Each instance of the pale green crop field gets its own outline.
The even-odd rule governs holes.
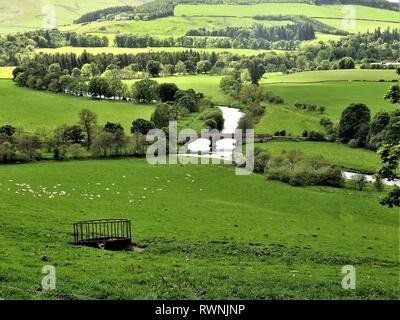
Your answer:
[[[337,81],[377,81],[382,80],[389,81],[396,79],[395,70],[383,70],[361,69],[347,69],[345,70],[333,70],[313,71],[301,72],[290,74],[273,73],[264,75],[261,83],[301,83],[314,82]]]
[[[318,6],[299,3],[264,3],[266,4],[246,5],[178,5],[175,9],[175,16],[222,16],[251,17],[257,15],[296,15],[303,14],[311,17],[324,18],[342,18],[348,16],[348,14],[354,7],[356,19],[384,20],[388,21],[399,22],[399,12],[356,5],[352,6],[346,5],[324,5]]]
[[[235,17],[177,17],[168,17],[146,21],[108,21],[91,23],[84,25],[72,25],[60,28],[63,31],[73,31],[81,33],[93,33],[116,34],[133,33],[137,35],[150,35],[154,37],[175,37],[184,36],[187,31],[193,29],[197,29],[202,27],[206,27],[209,29],[217,29],[224,28],[228,26],[236,27],[253,25],[256,21],[251,18]],[[291,24],[293,22],[287,21],[261,21],[257,22],[266,26],[283,25]]]
[[[0,67],[0,79],[11,79],[12,77],[12,72],[14,68],[15,67]]]
[[[72,23],[73,20],[78,18],[88,12],[108,7],[126,5],[134,5],[147,1],[135,0],[86,0],[82,1],[70,0],[17,0],[13,1],[7,0],[0,0],[0,33],[6,33],[26,31],[33,29],[42,28],[44,23],[48,22],[55,23],[56,26]]]
[[[369,173],[375,173],[381,164],[376,153],[367,149],[355,148],[351,148],[343,144],[331,142],[299,141],[282,141],[274,140],[266,143],[257,143],[256,147],[268,150],[271,155],[278,155],[284,150],[288,151],[293,150],[298,150],[307,155],[314,156],[322,156],[329,162],[350,170]]]
[[[72,124],[78,122],[78,114],[82,109],[86,108],[98,114],[99,118],[99,124],[104,124],[108,121],[121,123],[128,133],[132,121],[138,118],[149,119],[155,107],[151,105],[141,105],[128,102],[117,102],[91,99],[39,91],[19,87],[10,80],[0,80],[0,125],[9,124],[30,131],[39,128],[45,128],[52,129],[61,124]]]
[[[225,52],[229,52],[235,54],[241,55],[248,56],[256,55],[265,52],[273,52],[280,53],[286,51],[280,50],[264,50],[242,49],[209,48],[194,48],[174,47],[134,48],[105,47],[100,47],[96,48],[92,47],[87,48],[81,47],[63,47],[59,48],[40,48],[36,49],[36,52],[41,53],[55,54],[58,53],[74,53],[79,55],[85,50],[90,53],[95,54],[105,53],[120,54],[134,54],[152,52],[173,52],[191,50],[198,52],[205,52],[209,53],[214,52],[218,53]]]

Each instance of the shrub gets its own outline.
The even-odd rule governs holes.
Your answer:
[[[365,176],[361,174],[356,174],[352,180],[353,185],[355,189],[359,191],[363,191],[365,188],[367,184],[367,180]]]
[[[257,153],[254,158],[254,171],[258,173],[264,173],[265,169],[266,166],[270,157],[268,152],[266,151],[262,151],[258,153]]]
[[[69,146],[67,150],[68,153],[72,159],[81,159],[89,157],[89,153],[87,152],[85,148],[84,148],[79,144],[73,144]]]

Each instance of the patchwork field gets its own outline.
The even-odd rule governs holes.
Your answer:
[[[256,144],[256,147],[268,150],[271,155],[277,155],[283,150],[289,151],[290,150],[298,150],[307,155],[323,156],[330,163],[335,164],[349,170],[362,172],[365,173],[375,173],[380,165],[379,157],[372,151],[364,149],[360,149],[350,148],[345,145],[337,143],[325,142],[297,141],[282,141],[274,140],[267,143],[260,143]]]
[[[82,109],[86,108],[98,114],[100,124],[105,123],[109,121],[121,123],[126,130],[128,131],[133,120],[138,118],[149,119],[155,107],[135,104],[127,102],[101,101],[90,99],[37,91],[19,87],[9,80],[0,80],[0,124],[9,124],[29,130],[33,130],[37,128],[53,128],[61,124],[72,124],[78,122],[78,114]]]
[[[377,202],[379,195],[373,191],[358,192],[353,190],[328,188],[294,188],[282,183],[266,181],[261,175],[235,176],[233,168],[216,166],[150,166],[143,160],[127,160],[56,162],[5,166],[0,167],[0,196],[2,252],[0,263],[0,294],[1,298],[126,299],[148,298],[155,299],[188,298],[199,299],[238,298],[245,299],[338,298],[342,299],[389,298],[396,299],[398,295],[398,216],[395,211],[383,208]],[[114,252],[78,247],[69,244],[72,240],[72,223],[76,221],[110,217],[124,217],[132,219],[134,241],[144,252]],[[57,268],[57,288],[48,295],[38,289],[42,278],[41,267],[50,263]],[[344,264],[354,264],[357,271],[357,290],[342,290],[341,285],[341,269]]]
[[[88,12],[107,7],[126,5],[128,4],[133,5],[147,1],[145,0],[87,0],[83,1],[61,0],[18,0],[14,1],[4,0],[0,0],[0,33],[18,32],[41,28],[44,23],[53,21],[57,25],[61,25],[71,23],[75,19]]]
[[[284,3],[264,3],[266,4],[246,5],[178,5],[175,10],[175,16],[220,16],[251,17],[257,15],[297,15],[300,13],[320,20],[325,23],[350,32],[364,32],[375,29],[378,25],[383,28],[399,26],[399,19],[397,11],[393,11],[356,5],[324,5],[318,6],[300,3],[291,3],[289,6]],[[356,20],[353,29],[353,24],[342,23],[344,18],[353,17],[353,12]]]

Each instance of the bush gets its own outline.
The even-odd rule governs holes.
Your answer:
[[[381,179],[377,177],[376,177],[374,181],[374,186],[377,191],[382,191],[384,189],[384,185],[382,179]]]
[[[264,173],[265,169],[266,166],[270,157],[268,152],[266,151],[262,151],[258,153],[257,153],[254,158],[254,172],[260,173]]]
[[[71,144],[67,149],[68,154],[69,154],[72,159],[83,159],[89,157],[89,153],[87,152],[85,148],[84,148],[79,144]]]
[[[363,191],[365,188],[367,184],[367,180],[365,176],[361,174],[356,174],[352,180],[353,185],[355,189],[359,191]]]
[[[359,146],[359,142],[358,139],[352,139],[346,144],[351,148],[356,148]]]

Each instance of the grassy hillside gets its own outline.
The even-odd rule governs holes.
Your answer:
[[[18,0],[14,1],[4,0],[0,0],[0,33],[7,33],[24,31],[41,28],[46,15],[50,15],[55,12],[54,22],[57,26],[72,23],[73,20],[88,12],[108,7],[126,5],[134,5],[147,1],[145,0],[87,0],[83,1],[69,0]]]
[[[347,299],[398,298],[398,216],[395,210],[385,209],[377,203],[379,195],[373,191],[358,192],[353,190],[317,187],[309,188],[297,188],[278,182],[267,181],[261,176],[235,176],[233,168],[213,166],[148,166],[146,160],[127,160],[55,162],[0,167],[0,215],[2,247],[0,296],[4,298],[124,299],[147,298],[193,298],[198,299],[233,298],[249,299],[338,298]],[[124,217],[132,219],[134,243],[143,248],[143,252],[114,252],[78,247],[68,244],[72,239],[72,225],[74,221],[110,217]],[[42,276],[41,269],[46,264],[56,265],[57,289],[48,295],[38,290]],[[357,272],[357,290],[342,290],[341,285],[341,267],[347,264],[355,265]],[[46,188],[55,193],[51,198],[42,190]]]
[[[93,32],[110,34],[123,33],[134,33],[140,35],[150,35],[154,37],[172,37],[184,36],[188,30],[195,29],[207,26],[207,28],[218,29],[228,26],[249,26],[253,25],[255,21],[251,18],[235,17],[167,17],[154,20],[146,21],[108,21],[95,23],[91,23],[86,25],[73,25],[62,28],[60,30],[69,31],[74,31],[82,33],[95,33]],[[293,22],[287,21],[270,21],[260,21],[259,23],[269,26],[280,25],[285,25]]]
[[[127,102],[101,101],[58,94],[52,94],[48,92],[41,92],[19,87],[9,80],[0,80],[0,124],[10,124],[14,126],[21,127],[27,130],[31,130],[41,127],[53,128],[63,123],[72,124],[78,122],[78,113],[85,108],[92,110],[98,114],[100,124],[107,122],[120,122],[128,131],[133,120],[138,118],[149,119],[155,107],[135,104]]]
[[[355,149],[339,143],[321,142],[302,141],[298,142],[290,141],[279,141],[275,140],[267,143],[260,143],[256,144],[257,147],[268,150],[271,155],[277,155],[283,150],[298,150],[307,155],[319,155],[324,157],[329,162],[347,169],[363,172],[371,173],[375,173],[380,165],[379,157],[372,151],[365,149]]]
[[[342,10],[347,8],[350,6],[342,5],[323,5],[319,6],[301,3],[263,3],[265,4],[247,5],[178,5],[175,9],[175,16],[222,16],[251,17],[257,15],[297,15],[301,13],[311,17],[339,18],[343,18],[344,14]],[[373,8],[364,6],[354,5],[356,13],[356,19],[384,20],[398,22],[398,13],[395,11]]]
[[[331,70],[317,71],[301,72],[289,74],[275,73],[266,73],[260,83],[305,83],[316,82],[339,81],[377,81],[382,80],[389,81],[396,79],[395,70],[384,70],[354,69],[349,69],[345,70]]]

